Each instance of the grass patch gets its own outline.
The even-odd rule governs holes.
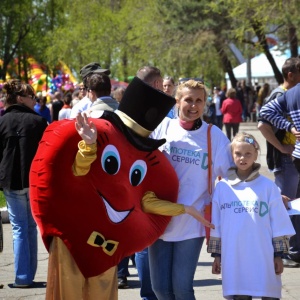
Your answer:
[[[0,191],[0,208],[5,207],[6,207],[6,201],[2,191]]]

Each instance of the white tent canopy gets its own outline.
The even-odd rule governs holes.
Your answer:
[[[268,82],[272,86],[276,86],[277,82],[274,77],[274,73],[272,68],[265,54],[263,52],[251,59],[251,72],[252,82],[257,82],[261,83]],[[282,66],[286,59],[290,57],[290,53],[289,49],[284,52],[280,51],[277,49],[271,49],[270,52],[274,58],[276,64],[280,71]],[[247,79],[247,63],[245,62],[238,66],[233,69],[234,74],[237,80]],[[225,76],[227,82],[227,86],[231,86],[227,72]]]

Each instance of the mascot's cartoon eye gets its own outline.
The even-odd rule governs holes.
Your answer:
[[[129,180],[132,185],[132,186],[136,186],[140,184],[143,180],[147,172],[147,165],[144,161],[140,160],[137,160],[132,166],[130,169],[129,176]]]
[[[103,170],[107,173],[111,175],[115,175],[119,170],[120,169],[121,161],[119,153],[115,146],[111,145],[107,145],[103,151],[101,158],[101,163]]]

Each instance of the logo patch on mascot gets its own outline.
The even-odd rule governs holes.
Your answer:
[[[143,249],[154,242],[164,231],[171,217],[143,213],[141,206],[141,199],[146,191],[154,191],[158,198],[176,202],[178,190],[178,180],[175,172],[163,154],[157,149],[164,141],[154,140],[141,136],[124,124],[124,120],[119,117],[117,113],[105,111],[100,119],[92,119],[98,131],[97,144],[97,159],[93,162],[87,175],[81,176],[74,176],[72,168],[78,149],[78,143],[81,139],[75,128],[75,120],[64,120],[50,124],[44,134],[31,168],[30,179],[30,192],[31,204],[34,217],[40,229],[44,243],[48,251],[53,236],[59,236],[68,248],[82,273],[86,277],[92,277],[100,274],[119,263],[121,259]],[[151,111],[147,108],[143,109],[135,116],[135,110],[127,111],[126,99],[134,98],[132,91],[136,92],[137,87],[131,87],[118,109],[135,120],[140,116],[138,123],[148,122],[154,125],[143,124],[142,128],[147,128],[151,132],[160,122],[174,104],[171,96],[168,105],[160,110],[155,110],[152,105],[160,106],[162,99],[155,100],[149,95],[144,97],[150,97],[151,103]],[[169,97],[159,92],[163,98]],[[142,85],[138,79],[137,86]],[[146,88],[145,95],[150,92]],[[153,124],[154,117],[157,124]]]

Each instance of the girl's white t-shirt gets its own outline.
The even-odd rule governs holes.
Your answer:
[[[232,295],[249,295],[255,297],[270,297],[281,298],[281,276],[275,274],[274,263],[274,248],[272,244],[272,238],[286,235],[290,236],[295,234],[295,232],[283,202],[278,188],[273,181],[261,175],[255,179],[248,182],[241,182],[232,186],[224,179],[217,183],[213,197],[212,218],[212,223],[216,226],[211,231],[211,237],[216,237],[221,238],[221,253],[223,294],[225,298],[232,299]]]
[[[177,203],[189,205],[193,205],[197,209],[203,212],[205,205],[210,201],[210,196],[208,192],[208,162],[207,155],[208,151],[207,142],[207,133],[208,125],[204,120],[202,125],[198,130],[188,131],[181,127],[178,119],[172,119],[166,118],[151,135],[152,138],[157,139],[166,138],[166,143],[159,148],[162,151],[176,171],[179,181],[179,191]],[[205,229],[203,225],[195,219],[189,215],[183,214],[172,218],[164,233],[160,238],[166,241],[180,241],[193,238],[205,236]],[[222,131],[214,125],[211,129],[213,173],[212,180],[214,183],[217,176],[224,176],[232,165],[232,159],[229,145],[229,141]]]

